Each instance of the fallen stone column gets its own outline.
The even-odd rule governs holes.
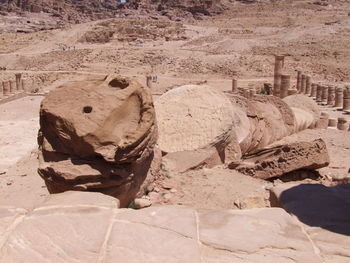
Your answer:
[[[292,109],[295,117],[295,132],[297,132],[309,128],[314,128],[319,120],[321,114],[318,106],[312,99],[302,94],[298,94],[286,97],[282,100]]]
[[[182,172],[187,170],[205,166],[210,167],[214,165],[221,164],[229,159],[239,160],[241,155],[263,148],[272,143],[298,131],[315,127],[320,115],[317,104],[310,98],[300,94],[288,96],[282,100],[275,96],[255,95],[248,99],[248,89],[241,90],[245,96],[241,96],[230,91],[223,94],[208,86],[187,85],[170,90],[156,100],[155,105],[159,130],[159,137],[158,144],[163,154],[163,161],[172,169]]]
[[[344,89],[343,100],[343,111],[350,111],[350,86],[346,86]]]
[[[223,158],[226,148],[232,146],[230,150],[232,154],[230,158],[236,159],[241,157],[239,142],[244,140],[247,135],[244,131],[245,127],[249,125],[248,120],[243,111],[239,110],[240,123],[235,123],[233,116],[234,111],[230,101],[223,93],[207,85],[186,85],[171,90],[165,93],[155,101],[155,107],[159,131],[158,145],[163,154],[163,162],[169,170],[175,170],[181,172],[199,167],[212,167],[224,162]],[[249,96],[249,89],[244,89],[246,96]],[[246,98],[236,95],[236,96],[248,101]],[[233,131],[235,126],[237,126],[237,130]]]
[[[336,88],[335,99],[335,103],[334,107],[341,109],[343,108],[343,94],[344,96],[343,88],[339,87]]]
[[[229,164],[229,168],[237,170],[242,173],[256,178],[265,179],[279,177],[291,171],[302,169],[311,169],[309,170],[317,169],[328,166],[330,161],[325,142],[321,139],[310,142],[300,142],[269,148],[265,148],[251,154],[245,156],[242,163],[238,164],[234,163]]]
[[[295,115],[292,108],[283,100],[279,98],[275,97],[260,95],[253,98],[250,105],[253,109],[251,112],[255,112],[258,119],[258,121],[252,128],[253,131],[252,136],[248,150],[246,152],[250,152],[265,147],[270,144],[278,140],[295,132],[296,128],[296,124]],[[243,149],[241,153],[245,153]],[[294,96],[289,96],[289,98]]]
[[[274,74],[273,94],[274,96],[279,97],[280,97],[281,85],[281,76],[284,63],[284,56],[282,55],[275,55],[275,59]]]
[[[335,102],[335,87],[333,86],[329,86],[328,88],[328,92],[327,105],[334,106]]]

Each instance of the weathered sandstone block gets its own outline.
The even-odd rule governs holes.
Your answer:
[[[40,151],[39,158],[40,164],[38,172],[46,182],[48,189],[51,193],[56,193],[69,190],[96,191],[111,195],[119,199],[122,207],[126,206],[135,196],[148,175],[153,177],[159,163],[160,155],[155,153],[154,148],[157,137],[156,119],[151,95],[149,89],[145,88],[132,79],[111,75],[102,80],[74,82],[62,86],[53,91],[43,100],[40,111],[40,130],[38,139]]]
[[[229,168],[235,169],[245,174],[262,179],[266,179],[281,176],[289,172],[300,169],[318,169],[327,166],[330,162],[328,153],[325,142],[321,139],[319,139],[312,142],[299,142],[270,148],[266,148],[245,156],[242,163],[238,164],[232,163]]]

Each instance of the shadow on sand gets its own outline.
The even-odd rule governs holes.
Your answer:
[[[297,216],[300,221],[310,226],[319,227],[341,234],[350,236],[350,184],[346,184],[332,187],[327,187],[320,184],[302,184],[297,186],[296,186],[282,192],[280,196],[280,202],[286,211]]]

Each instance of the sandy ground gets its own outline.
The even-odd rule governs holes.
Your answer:
[[[264,82],[272,82],[273,68],[273,54],[280,53],[288,55],[285,62],[284,72],[292,75],[292,85],[295,85],[297,69],[311,75],[313,80],[321,83],[344,85],[350,82],[350,27],[350,2],[330,1],[328,6],[315,5],[307,1],[279,1],[278,4],[262,2],[248,5],[237,2],[232,3],[232,8],[222,15],[187,24],[171,22],[168,26],[170,34],[164,31],[159,21],[137,19],[130,24],[126,18],[110,23],[106,20],[87,23],[60,29],[27,34],[0,34],[0,67],[6,67],[7,71],[0,71],[0,81],[14,79],[14,73],[22,72],[29,90],[38,89],[49,91],[66,82],[88,78],[100,78],[108,73],[116,73],[135,77],[145,84],[145,75],[151,73],[158,76],[158,83],[153,83],[152,92],[155,99],[165,91],[184,84],[195,84],[206,83],[220,90],[230,90],[232,76],[239,77],[239,87],[251,87],[259,89]],[[30,206],[44,199],[48,194],[43,182],[37,174],[36,141],[39,105],[42,97],[26,97],[0,106],[0,204],[14,204],[19,203]],[[201,208],[206,207],[231,208],[268,205],[266,190],[273,183],[253,179],[220,167],[176,175],[168,175],[165,181],[174,187],[159,190],[160,195],[170,195],[166,203],[179,203]],[[325,140],[331,155],[331,165],[320,170],[322,176],[343,177],[348,175],[350,150],[350,133],[333,130],[307,130],[285,139],[286,141],[297,139],[310,140],[321,137]],[[114,37],[107,43],[88,43],[80,40],[84,35],[97,27],[104,30],[115,29]],[[132,30],[137,27],[142,29],[136,38],[130,38],[115,28],[115,22],[124,24],[125,31]],[[322,106],[320,110],[329,112],[332,117],[344,116],[350,119],[349,115]],[[174,37],[174,28],[180,31],[180,38]],[[148,38],[150,32],[158,36],[153,39]],[[70,48],[63,51],[62,46]]]

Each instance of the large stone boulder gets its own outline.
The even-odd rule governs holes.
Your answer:
[[[156,119],[151,95],[148,89],[132,79],[113,75],[100,80],[73,82],[62,86],[53,91],[43,100],[40,111],[40,130],[38,138],[40,150],[39,158],[40,162],[39,173],[45,181],[50,192],[55,193],[70,190],[97,191],[117,197],[120,201],[122,206],[126,206],[134,198],[148,174],[154,174],[157,168],[155,154],[154,148],[157,137]]]
[[[73,82],[62,86],[49,93],[42,103],[40,111],[40,128],[43,135],[56,151],[85,158],[102,158],[108,162],[126,162],[133,161],[139,158],[147,145],[153,145],[156,138],[155,114],[151,94],[148,89],[132,79],[111,75],[102,80]]]

